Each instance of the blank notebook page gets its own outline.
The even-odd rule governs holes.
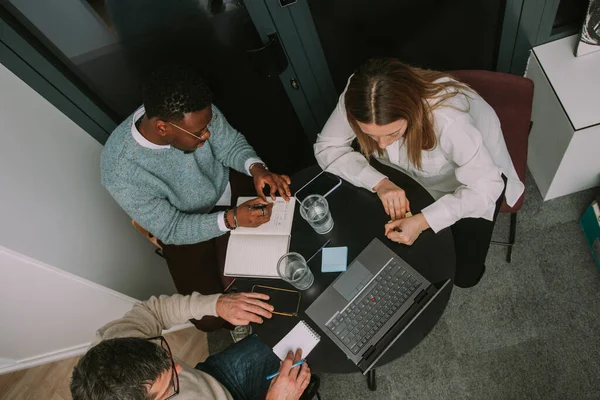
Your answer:
[[[228,275],[254,276],[258,276],[278,278],[277,267],[277,262],[288,250],[290,237],[282,235],[232,235],[229,239],[225,270]]]
[[[274,353],[282,360],[286,358],[288,351],[292,351],[294,353],[298,348],[302,348],[302,358],[305,359],[320,341],[320,336],[304,321],[300,321],[273,349]]]

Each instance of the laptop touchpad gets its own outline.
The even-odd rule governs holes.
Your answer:
[[[362,288],[366,285],[373,276],[374,275],[359,262],[356,260],[350,269],[342,274],[342,276],[332,285],[347,301],[351,301],[355,295],[359,293]]]

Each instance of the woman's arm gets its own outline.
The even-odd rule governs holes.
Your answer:
[[[499,168],[495,165],[487,149],[483,143],[481,134],[472,123],[471,119],[468,115],[454,120],[440,135],[439,146],[449,160],[453,161],[456,165],[455,174],[456,178],[462,185],[457,188],[454,193],[445,195],[421,211],[432,229],[437,232],[453,224],[463,218],[484,218],[492,221],[496,201],[501,194],[504,185]]]
[[[373,191],[373,189],[380,181],[386,177],[370,165],[364,156],[352,148],[352,142],[356,137],[347,119],[343,99],[344,94],[342,94],[336,107],[324,127],[322,131],[318,136],[314,148],[316,158],[322,169],[335,174],[341,177],[354,185]]]

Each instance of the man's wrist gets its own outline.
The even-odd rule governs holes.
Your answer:
[[[222,301],[222,296],[224,296],[224,294],[220,293],[215,303],[215,316],[220,317],[222,317],[220,312],[220,306]]]
[[[263,162],[256,162],[252,164],[251,164],[249,168],[249,172],[253,177],[255,173],[260,172],[264,172],[269,170]]]
[[[230,209],[226,211],[224,215],[224,219],[225,225],[228,230],[234,230],[237,228],[237,224],[234,217],[235,211],[235,209],[232,210]]]

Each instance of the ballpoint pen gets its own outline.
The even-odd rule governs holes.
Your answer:
[[[293,368],[301,365],[307,361],[304,359],[301,360],[297,362],[298,363],[293,364],[291,368]],[[272,374],[268,376],[267,376],[266,380],[270,380],[274,378],[279,375],[279,372]]]
[[[263,209],[267,207],[269,205],[267,204],[252,204],[254,205],[250,205],[249,208],[251,210],[259,209]]]

